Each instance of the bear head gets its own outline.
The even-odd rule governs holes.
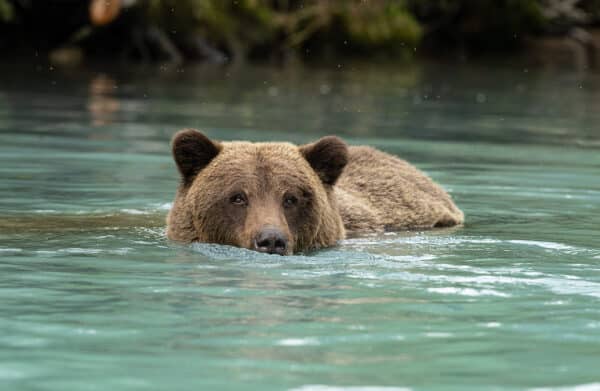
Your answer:
[[[172,139],[172,153],[182,179],[167,221],[167,236],[173,240],[183,242],[204,242],[231,245],[269,253],[285,255],[333,245],[345,235],[344,227],[336,204],[333,187],[348,161],[348,150],[346,144],[335,136],[325,137],[313,143],[301,146],[284,143],[219,142],[211,140],[199,131],[192,129],[185,129],[177,133]]]

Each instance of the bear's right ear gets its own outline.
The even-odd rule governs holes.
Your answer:
[[[212,161],[222,149],[222,145],[217,142],[212,141],[202,133],[194,129],[183,129],[175,134],[172,140],[172,153],[185,185],[190,185],[196,175]]]

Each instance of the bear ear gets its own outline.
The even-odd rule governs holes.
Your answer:
[[[326,136],[313,143],[298,147],[301,153],[318,175],[322,182],[327,185],[334,185],[341,174],[348,161],[348,149],[346,144],[339,138],[335,136]]]
[[[202,133],[194,129],[183,129],[174,135],[172,141],[172,153],[185,185],[190,185],[195,176],[215,158],[223,147],[217,142],[212,141]]]

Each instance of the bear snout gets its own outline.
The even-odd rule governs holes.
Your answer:
[[[265,226],[259,230],[255,237],[253,242],[254,250],[265,253],[272,254],[286,255],[288,252],[289,238],[282,231],[275,227],[271,226]]]

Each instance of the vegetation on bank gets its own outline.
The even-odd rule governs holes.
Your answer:
[[[38,2],[22,0],[0,0],[0,48],[3,52],[54,53],[57,59],[79,56],[177,62],[187,60],[223,62],[247,59],[286,59],[296,57],[309,60],[345,56],[374,56],[407,58],[422,50],[431,53],[461,52],[466,53],[517,49],[527,37],[551,34],[566,34],[573,28],[594,26],[600,24],[600,0],[70,0],[47,0]]]

